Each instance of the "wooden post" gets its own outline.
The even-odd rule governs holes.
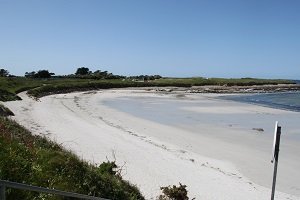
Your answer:
[[[281,134],[281,128],[282,127],[278,126],[276,136],[275,153],[274,158],[274,162],[275,160],[274,164],[273,179],[272,192],[271,196],[271,200],[274,200],[275,190],[277,174],[278,159],[279,155],[280,138]]]

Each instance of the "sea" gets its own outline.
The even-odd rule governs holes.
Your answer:
[[[274,108],[300,112],[300,91],[296,91],[298,92],[282,92],[268,93],[248,94],[238,95],[222,96],[219,98],[223,99],[237,101],[247,103],[260,105],[269,107]],[[297,84],[300,84],[300,80],[291,80]]]
[[[296,84],[300,84],[300,80],[293,80]]]
[[[249,94],[236,95],[222,96],[219,98],[223,99],[237,101],[247,103],[260,105],[269,107],[274,108],[288,110],[293,111],[300,112],[300,92],[280,92],[276,93],[269,93]]]

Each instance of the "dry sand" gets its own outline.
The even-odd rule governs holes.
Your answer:
[[[8,102],[4,104],[15,113],[15,120],[36,134],[43,134],[75,152],[78,156],[93,163],[100,163],[107,160],[115,160],[122,169],[124,178],[130,181],[138,186],[147,199],[154,199],[160,192],[160,186],[182,183],[188,185],[189,196],[207,200],[238,200],[242,199],[249,200],[270,199],[270,192],[272,169],[269,146],[273,145],[271,141],[267,143],[269,136],[260,135],[246,129],[206,124],[200,126],[199,133],[195,134],[192,129],[185,127],[179,128],[175,126],[169,126],[140,118],[117,110],[106,105],[105,102],[118,97],[146,97],[175,98],[173,94],[165,95],[143,90],[104,90],[96,92],[61,94],[44,97],[37,101],[27,97],[25,93],[21,93],[22,101]],[[291,142],[282,144],[289,150],[280,157],[279,170],[278,190],[276,194],[276,199],[300,199],[300,187],[298,181],[300,177],[298,170],[300,166],[298,157],[299,144]],[[299,113],[274,109],[251,105],[214,99],[215,95],[205,94],[193,94],[189,98],[203,103],[208,102],[214,106],[207,107],[196,107],[191,110],[200,114],[210,113],[215,114],[221,113],[231,115],[235,113],[253,114],[262,115],[266,117],[276,115],[299,117]],[[219,132],[228,133],[221,135],[215,134]],[[192,108],[181,108],[187,110]]]

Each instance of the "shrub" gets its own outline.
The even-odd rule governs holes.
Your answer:
[[[99,165],[98,169],[99,173],[103,174],[116,175],[118,166],[115,163],[115,161],[109,161],[107,162],[103,162],[103,163]]]
[[[158,197],[159,200],[187,200],[190,198],[187,195],[186,185],[181,185],[183,184],[179,183],[179,186],[174,185],[171,187],[172,186],[162,187],[161,188],[163,194]]]

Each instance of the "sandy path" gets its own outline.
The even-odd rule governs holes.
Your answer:
[[[142,93],[125,90],[108,90],[98,92],[62,94],[45,97],[38,102],[28,98],[25,94],[21,94],[23,101],[15,102],[7,102],[6,104],[16,115],[15,119],[36,134],[44,134],[73,151],[79,156],[91,162],[99,163],[107,159],[116,160],[119,165],[123,167],[123,176],[139,187],[147,199],[155,198],[159,193],[159,187],[180,182],[188,186],[189,196],[208,200],[212,199],[237,200],[244,199],[254,200],[269,199],[270,190],[254,183],[240,173],[234,165],[227,161],[214,159],[200,154],[198,149],[188,145],[192,140],[202,141],[198,144],[209,151],[212,144],[226,149],[233,147],[226,143],[209,137],[199,136],[193,139],[195,135],[187,131],[137,118],[110,108],[99,102],[111,99],[121,95],[146,95]],[[277,199],[300,199],[299,197],[277,192]],[[148,93],[149,97],[157,94]],[[213,127],[207,127],[208,131]]]

